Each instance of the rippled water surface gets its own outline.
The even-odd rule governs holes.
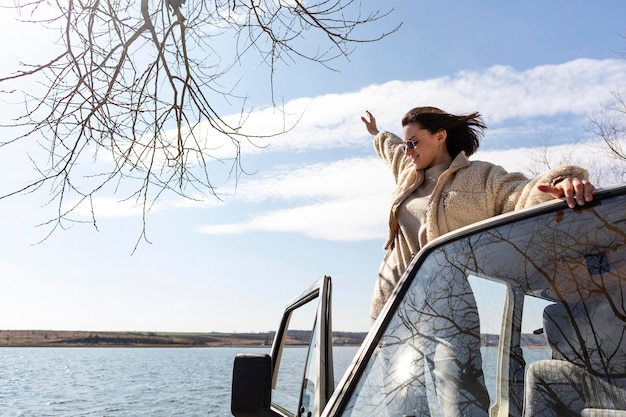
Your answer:
[[[104,417],[177,416],[230,416],[230,393],[233,359],[239,353],[269,353],[269,349],[214,348],[0,348],[0,416],[57,417],[92,416]],[[357,348],[337,347],[335,351],[338,377],[349,363]],[[306,349],[297,349],[305,354]]]

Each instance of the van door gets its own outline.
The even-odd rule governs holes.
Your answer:
[[[326,276],[286,306],[277,332],[274,338],[270,355],[238,355],[235,361],[231,410],[234,416],[241,417],[255,415],[270,415],[290,417],[319,417],[334,388],[334,380],[332,352],[331,299],[331,278]]]

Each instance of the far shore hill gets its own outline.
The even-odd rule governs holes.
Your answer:
[[[0,347],[230,347],[270,347],[274,338],[274,332],[250,333],[187,333],[165,332],[125,332],[103,331],[65,331],[43,330],[0,330]],[[366,336],[366,332],[333,332],[333,345],[359,346]],[[290,345],[305,345],[309,343],[310,337],[310,331],[295,331],[289,331],[286,343]]]
[[[242,333],[220,333],[216,332],[202,333],[150,332],[81,331],[22,330],[0,330],[0,347],[251,347],[271,347],[276,332]],[[333,346],[360,346],[368,333],[362,332],[333,332]],[[299,330],[290,330],[287,335],[286,344],[291,346],[306,345],[310,343],[311,331]],[[520,342],[522,347],[537,348],[547,348],[547,342],[543,334],[522,334]],[[485,346],[499,346],[499,335],[491,334],[481,334],[481,344]]]

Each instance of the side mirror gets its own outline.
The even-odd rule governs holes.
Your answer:
[[[236,417],[267,417],[275,414],[270,410],[271,398],[272,366],[272,360],[270,355],[264,354],[240,354],[235,357],[233,369],[231,401],[231,413]]]

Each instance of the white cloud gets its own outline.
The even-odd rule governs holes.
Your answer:
[[[580,131],[584,132],[585,115],[609,97],[609,91],[621,82],[626,71],[626,61],[581,59],[558,65],[546,65],[519,72],[510,67],[494,66],[483,71],[463,72],[450,76],[421,81],[392,81],[379,85],[372,85],[355,92],[296,99],[285,104],[285,114],[269,108],[253,112],[248,117],[248,131],[266,134],[299,121],[287,135],[260,140],[254,145],[241,141],[241,151],[244,156],[289,152],[290,166],[272,170],[261,168],[259,174],[244,179],[237,185],[237,195],[228,197],[226,204],[244,201],[256,202],[277,201],[277,212],[260,214],[243,224],[203,227],[205,233],[232,233],[238,230],[288,230],[335,239],[339,233],[325,232],[320,225],[309,227],[296,225],[305,218],[310,226],[313,213],[326,213],[332,206],[336,211],[357,212],[358,204],[350,205],[350,201],[358,201],[368,194],[372,200],[388,202],[391,179],[382,164],[374,157],[367,159],[344,159],[336,154],[325,154],[317,164],[309,160],[311,150],[334,150],[352,147],[371,148],[371,140],[359,119],[367,107],[377,116],[379,128],[398,131],[400,118],[408,108],[420,105],[435,105],[452,112],[480,111],[496,128],[489,131],[493,137],[507,136],[511,145],[519,147],[524,142],[512,140],[529,133],[536,122],[546,124],[547,116],[561,115],[580,124]],[[214,197],[160,202],[153,210],[182,206],[207,207],[217,204]],[[137,213],[132,211],[97,204],[98,216],[118,215]],[[214,145],[215,156],[224,157],[231,151],[229,146]],[[520,161],[520,149],[512,152],[511,164],[519,165]],[[509,152],[490,154],[497,160],[504,160]],[[281,206],[285,202],[299,204],[297,208]],[[331,229],[340,231],[344,225],[337,224]],[[200,129],[206,129],[206,125],[200,123]],[[368,200],[367,206],[377,206]],[[343,216],[325,216],[331,219]]]
[[[238,192],[238,200],[254,201],[281,200],[289,205],[295,202],[299,205],[293,208],[283,208],[255,215],[245,222],[221,225],[207,225],[198,229],[200,233],[213,234],[239,234],[252,231],[275,231],[301,233],[310,237],[346,241],[378,238],[385,233],[386,214],[393,185],[391,177],[382,163],[376,158],[342,160],[328,164],[314,164],[289,171],[283,170],[269,173],[265,178],[253,179],[242,185]]]
[[[515,119],[542,118],[561,114],[580,116],[581,120],[609,97],[609,90],[626,81],[626,61],[579,59],[558,65],[546,65],[519,72],[509,66],[495,66],[482,71],[465,71],[449,76],[420,81],[392,81],[379,85],[371,85],[353,93],[324,95],[316,97],[293,100],[285,104],[285,117],[274,110],[266,109],[250,115],[246,131],[267,133],[278,131],[283,125],[290,126],[297,124],[288,134],[268,139],[269,148],[255,148],[244,143],[244,152],[291,151],[340,148],[362,144],[366,134],[359,120],[365,109],[370,110],[376,115],[380,129],[398,130],[402,115],[414,106],[433,105],[455,113],[481,111],[489,124],[502,124]]]
[[[519,73],[510,67],[496,66],[483,73],[475,73],[460,77],[455,84],[459,84],[459,90],[463,91],[462,83],[470,83],[476,88],[472,88],[473,107],[488,115],[491,122],[499,123],[511,118],[551,116],[558,114],[575,114],[582,115],[597,107],[607,97],[610,88],[625,81],[624,76],[626,65],[625,60],[603,60],[578,59],[559,65],[548,65],[536,67]]]
[[[209,225],[199,228],[199,233],[214,234],[239,234],[258,231],[283,232],[300,233],[312,238],[340,241],[353,241],[382,238],[385,232],[385,219],[388,202],[381,196],[368,195],[349,200],[340,198],[321,203],[307,205],[290,209],[279,210],[261,214],[244,223],[217,225]]]
[[[309,237],[337,241],[351,241],[384,238],[389,206],[389,197],[393,187],[390,174],[380,160],[373,158],[346,160],[323,166],[318,164],[294,170],[291,176],[282,171],[268,174],[264,179],[250,181],[242,190],[241,199],[258,201],[272,199],[305,202],[294,208],[280,209],[254,215],[248,220],[238,223],[215,225],[205,225],[197,230],[201,233],[217,235],[224,234],[241,234],[251,232],[279,232],[300,233]],[[479,151],[473,159],[488,161],[502,166],[509,171],[519,171],[528,175],[531,168],[542,170],[541,166],[534,166],[531,160],[536,148],[520,148],[511,150],[501,150]],[[565,157],[569,163],[579,163],[583,165],[591,163],[590,154],[599,165],[610,164],[611,158],[590,152],[599,145],[592,143],[581,145],[564,145],[548,147],[547,152],[552,167],[562,163]]]
[[[247,200],[258,200],[272,198],[278,198],[283,200],[332,198],[351,198],[370,192],[372,185],[379,186],[388,186],[390,181],[382,163],[375,157],[369,158],[357,158],[340,160],[328,163],[318,163],[292,169],[285,168],[267,173],[258,179],[251,177],[249,181],[242,183],[238,191],[239,198]]]

